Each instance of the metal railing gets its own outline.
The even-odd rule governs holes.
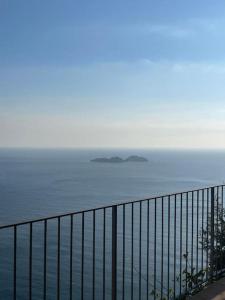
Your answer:
[[[110,299],[114,300],[121,299],[181,299],[185,295],[198,291],[201,286],[219,277],[225,270],[225,231],[223,206],[224,198],[224,185],[211,187],[107,206],[8,225],[0,226],[0,299],[83,299]]]

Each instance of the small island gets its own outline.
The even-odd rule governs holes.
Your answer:
[[[145,158],[140,156],[135,155],[131,155],[133,156],[130,156],[126,159],[124,160],[127,162],[147,162],[149,161]]]
[[[133,162],[147,162],[149,161],[145,158],[140,156],[132,155],[125,159],[123,159],[119,157],[115,156],[115,157],[108,158],[102,157],[104,158],[96,158],[91,160],[91,162],[106,163],[116,163]]]

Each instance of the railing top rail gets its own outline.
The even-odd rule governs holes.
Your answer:
[[[101,206],[97,207],[73,212],[68,212],[68,213],[51,216],[39,218],[31,220],[28,220],[12,224],[0,225],[0,230],[12,227],[24,225],[27,225],[31,223],[43,222],[44,221],[49,220],[66,217],[73,215],[83,214],[86,213],[100,210],[107,209],[117,206],[117,207],[121,206],[126,205],[148,201],[150,201],[158,199],[171,197],[189,193],[202,191],[207,190],[214,188],[218,188],[225,187],[225,184],[219,184],[221,185],[217,185],[205,187],[197,189],[190,190],[172,193],[170,194],[161,195],[148,198],[130,201],[126,201],[117,203],[109,204],[111,205]]]

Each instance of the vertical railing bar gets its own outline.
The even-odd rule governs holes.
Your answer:
[[[133,258],[134,252],[134,203],[132,203],[131,206],[131,300],[133,300],[133,288],[134,278],[133,274],[134,262],[134,256]]]
[[[123,260],[122,275],[122,299],[124,300],[125,298],[125,205],[123,205]]]
[[[186,272],[185,287],[186,295],[188,290],[187,282],[188,264],[188,260],[189,256],[188,249],[188,239],[189,241],[188,237],[189,233],[188,232],[188,225],[189,227],[188,222],[189,224],[188,220],[189,214],[188,216],[189,205],[188,201],[189,197],[189,193],[187,191],[186,196],[186,263],[185,268]]]
[[[117,206],[113,206],[112,209],[112,300],[116,300],[117,298]]]
[[[203,245],[204,241],[203,237],[204,225],[204,210],[205,204],[204,206],[205,196],[205,190],[202,190],[202,227],[201,231],[202,237],[201,245],[202,243],[201,247],[202,249],[201,253],[202,251],[201,256],[202,257],[201,264],[201,270],[203,270],[204,266],[204,251],[203,253],[204,243]],[[204,278],[204,275],[202,275],[202,282]]]
[[[14,276],[14,281],[13,294],[14,300],[18,299],[17,298],[17,227],[15,224],[14,229],[14,274],[13,272]]]
[[[208,282],[209,269],[208,271],[209,267],[209,190],[207,187],[207,208],[206,215],[207,213],[206,228],[206,241],[207,245],[206,262],[206,268],[207,270],[206,275],[206,279]]]
[[[168,257],[167,272],[167,297],[169,300],[170,294],[170,204],[171,196],[169,196],[168,199],[168,250],[167,248],[168,253]]]
[[[47,266],[47,220],[45,220],[44,223],[44,263],[43,274],[44,272],[43,281],[43,299],[46,300],[46,294],[47,278],[47,272],[46,274]]]
[[[196,220],[197,218],[196,222],[197,220],[196,231],[196,272],[198,272],[199,267],[198,262],[199,264],[198,260],[199,252],[198,242],[199,234],[199,191],[197,191],[197,215]]]
[[[73,215],[71,215],[70,218],[70,300],[72,300],[73,296]]]
[[[222,239],[223,225],[223,186],[221,186],[221,207],[220,211],[221,210],[219,215],[220,223],[220,274],[224,273],[223,272],[223,256],[224,258],[223,251],[223,243]]]
[[[33,224],[31,221],[30,226],[29,243],[29,300],[32,300],[32,266],[33,250]]]
[[[194,237],[194,192],[192,192],[192,200],[191,198],[192,202],[191,204],[192,206],[191,218],[192,226],[191,243],[191,273],[193,276],[193,252],[194,244],[193,246],[194,240],[193,241]]]
[[[174,202],[174,300],[176,297],[176,207],[177,195],[175,195]]]
[[[81,300],[85,299],[84,298],[84,211],[82,214],[82,218],[81,222],[82,222],[81,244]]]
[[[92,299],[95,300],[95,251],[96,253],[95,245],[95,241],[96,237],[95,234],[96,228],[95,230],[96,224],[96,212],[97,211],[93,210],[93,247],[92,245],[93,249],[93,260],[92,265],[93,263],[92,274]]]
[[[147,206],[147,273],[146,271],[147,275],[147,280],[146,278],[147,284],[147,300],[149,299],[149,201],[148,199]]]
[[[142,282],[141,278],[142,272],[142,202],[140,202],[140,210],[139,214],[140,212],[139,218],[140,222],[139,227],[139,300],[141,300],[142,288]]]
[[[218,226],[219,226],[218,222],[219,222],[218,218],[218,214],[219,198],[219,187],[216,188],[217,193],[216,191],[217,195],[217,199],[216,214],[216,279],[218,276]]]
[[[182,212],[183,206],[183,195],[181,192],[180,199],[180,295],[181,297],[182,289],[182,236],[183,216],[182,217],[183,211]]]
[[[157,296],[156,289],[156,247],[157,235],[156,237],[157,231],[157,218],[156,220],[157,216],[157,200],[155,197],[154,202],[154,299],[156,299],[156,294]]]
[[[221,203],[222,209],[223,212],[223,198],[224,194],[223,196],[224,192],[224,186],[221,187],[222,191],[222,200],[221,198],[222,201]]]
[[[215,193],[214,188],[211,188],[211,222],[210,227],[211,231],[210,236],[211,234],[210,247],[210,277],[211,281],[213,281],[214,271],[214,218],[215,200]]]
[[[60,263],[60,250],[61,234],[61,219],[62,218],[58,217],[58,229],[57,246],[57,300],[60,300],[60,266],[61,268]]]
[[[103,300],[105,300],[105,282],[106,284],[105,275],[105,270],[106,256],[105,251],[106,253],[106,240],[105,242],[106,236],[106,210],[104,207],[103,212]]]
[[[163,273],[164,269],[163,262],[164,264],[163,257],[164,253],[163,249],[164,245],[164,197],[162,197],[161,202],[161,220],[162,224],[161,225],[161,298],[163,298],[163,275],[164,275]]]

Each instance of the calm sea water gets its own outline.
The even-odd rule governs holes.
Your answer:
[[[179,191],[225,182],[225,151],[162,151],[156,150],[152,151],[140,150],[84,150],[80,151],[70,150],[5,150],[0,150],[0,201],[1,205],[0,216],[0,224],[18,221],[94,207],[127,200],[138,199],[165,193]],[[117,155],[125,158],[132,154],[141,155],[149,159],[149,163],[102,164],[89,162],[93,157]]]
[[[100,206],[129,200],[145,198],[157,195],[203,187],[223,183],[225,178],[225,152],[219,151],[168,151],[156,150],[152,151],[140,150],[41,150],[5,150],[0,150],[0,224],[5,224]],[[1,232],[0,259],[0,299],[12,299],[13,271],[13,232],[5,230]],[[25,226],[18,230],[18,282],[18,299],[28,299],[29,235],[29,228]],[[43,224],[36,224],[33,229],[33,299],[41,299],[43,288]],[[53,220],[48,226],[47,273],[47,299],[56,299],[57,223]],[[69,259],[69,220],[62,220],[61,255],[61,299],[68,299]],[[92,291],[92,274],[91,270],[93,254],[92,247],[92,214],[85,219],[85,263],[84,267],[85,275],[85,299],[91,299]],[[79,216],[74,222],[74,242],[76,246],[74,250],[74,299],[80,299],[81,220]],[[98,215],[96,219],[96,299],[102,299],[102,216]],[[133,154],[141,155],[149,159],[149,163],[133,163],[113,164],[91,163],[90,159],[97,157],[118,155],[124,158]],[[129,206],[126,210],[126,249],[125,254],[126,266],[125,299],[130,299],[130,259],[131,255],[130,224],[131,210]],[[138,293],[139,275],[138,271],[139,259],[139,206],[135,208],[134,239],[134,292]],[[118,230],[118,259],[119,297],[123,288],[120,283],[122,278],[122,222]],[[109,222],[106,226],[106,274],[110,274],[111,250],[110,229],[110,213],[108,217]],[[146,257],[146,204],[143,204],[143,225],[142,239],[143,257]],[[161,219],[160,215],[161,209],[159,202],[158,206],[159,214],[158,221],[157,252],[161,252]],[[142,288],[146,290],[146,270],[145,259],[142,259]],[[150,205],[150,237],[153,237],[154,207]],[[150,242],[150,277],[152,282],[153,258],[153,244]],[[110,300],[110,275],[106,285],[106,297]],[[174,249],[171,248],[171,270],[173,269]],[[160,277],[161,262],[157,257],[157,269]],[[122,211],[118,209],[118,222],[121,222]],[[165,244],[167,243],[167,228],[164,228]],[[163,263],[167,264],[168,255],[165,250],[165,258]],[[167,219],[167,206],[165,202],[165,223]],[[177,209],[180,209],[178,200]],[[158,276],[157,282],[161,281]],[[171,247],[173,243],[171,236]],[[171,221],[173,216],[171,212]]]

